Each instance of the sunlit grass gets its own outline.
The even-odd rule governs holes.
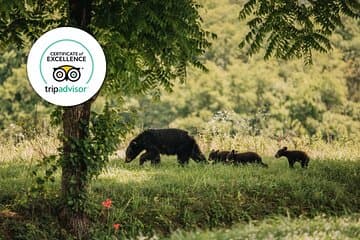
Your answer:
[[[7,162],[19,161],[30,162],[34,160],[34,159],[38,160],[45,156],[52,154],[56,154],[58,152],[57,149],[60,145],[60,141],[54,136],[41,135],[31,139],[25,140],[20,142],[16,144],[12,141],[5,141],[3,138],[0,142],[0,163]]]
[[[115,167],[107,167],[107,168],[103,170],[102,174],[98,177],[99,181],[105,180],[110,180],[114,182],[119,184],[123,183],[138,182],[143,182],[149,180],[154,174],[155,173],[144,170],[133,171],[119,168]]]
[[[248,224],[239,224],[228,229],[217,229],[212,230],[191,232],[189,233],[181,231],[173,233],[169,239],[174,240],[205,240],[240,239],[258,240],[259,239],[280,239],[291,240],[295,239],[308,240],[312,239],[320,240],[335,239],[339,240],[358,239],[360,238],[360,214],[355,214],[351,216],[333,217],[327,217],[323,214],[311,219],[305,218],[296,219],[285,217],[270,218],[262,221],[253,221]]]

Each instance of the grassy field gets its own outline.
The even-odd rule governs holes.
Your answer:
[[[283,239],[358,239],[360,235],[360,162],[355,160],[312,159],[308,170],[302,170],[298,164],[294,170],[290,170],[285,158],[277,159],[266,156],[263,161],[269,165],[268,169],[252,166],[236,167],[232,166],[199,164],[192,162],[186,167],[179,167],[174,157],[162,157],[162,165],[155,167],[148,165],[140,167],[137,160],[127,165],[119,158],[113,158],[98,179],[93,181],[90,187],[90,201],[87,208],[88,213],[93,223],[92,232],[93,239],[122,239],[126,238],[147,239],[143,237],[179,239]],[[55,183],[48,185],[42,197],[28,201],[26,194],[33,181],[30,172],[37,159],[29,160],[17,158],[0,162],[0,239],[66,239],[71,238],[59,224],[56,217],[59,210],[57,199],[59,188],[59,172]],[[106,209],[100,204],[106,199],[112,199],[111,209]],[[120,223],[120,229],[115,231],[112,224]]]
[[[175,240],[181,240],[185,239],[189,240],[228,239],[288,239],[286,240],[300,239],[359,239],[360,233],[360,216],[357,214],[349,216],[333,217],[318,216],[314,218],[310,219],[303,218],[295,219],[287,217],[278,217],[261,221],[252,221],[247,224],[240,224],[229,229],[224,229],[209,231],[200,231],[188,233],[184,232],[176,232],[168,239]]]

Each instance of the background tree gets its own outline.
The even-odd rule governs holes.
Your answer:
[[[243,21],[238,21],[237,17],[245,1],[239,3],[231,0],[208,0],[200,2],[205,6],[201,13],[205,27],[211,31],[217,33],[217,39],[212,41],[212,46],[203,56],[210,72],[205,73],[193,69],[189,70],[187,85],[176,84],[171,93],[161,93],[161,101],[155,101],[150,97],[130,98],[127,104],[139,110],[139,126],[144,128],[159,127],[180,127],[205,136],[213,129],[233,134],[259,134],[273,137],[277,135],[306,136],[313,138],[319,137],[325,140],[356,139],[360,125],[358,120],[360,105],[350,98],[352,92],[348,86],[348,78],[356,80],[356,66],[349,56],[354,56],[358,54],[359,32],[359,21],[343,15],[344,28],[337,27],[329,38],[332,43],[332,50],[328,54],[314,53],[312,58],[316,64],[309,66],[304,66],[303,60],[292,59],[287,61],[280,59],[272,58],[265,61],[260,54],[249,57],[238,49],[238,44],[246,34],[248,30]],[[224,69],[224,61],[228,62]],[[261,48],[260,53],[266,52]]]

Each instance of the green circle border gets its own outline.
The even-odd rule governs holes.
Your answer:
[[[42,78],[46,85],[47,83],[43,75],[42,70],[42,60],[46,51],[53,45],[63,41],[67,41],[74,42],[80,45],[84,48],[85,48],[89,55],[90,55],[92,66],[92,68],[90,76],[86,84],[88,84],[92,78],[94,70],[94,61],[92,56],[90,52],[82,43],[72,39],[61,39],[56,41],[51,44],[46,48],[41,56],[39,66],[40,64],[40,73]]]

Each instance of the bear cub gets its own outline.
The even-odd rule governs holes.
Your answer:
[[[209,155],[209,161],[214,161],[214,163],[229,163],[229,162],[227,157],[230,152],[231,151],[224,151],[214,150],[215,149],[211,150],[211,151]]]
[[[294,168],[295,161],[296,162],[300,162],[302,168],[307,168],[310,160],[309,156],[304,152],[295,150],[293,151],[289,151],[288,152],[287,147],[282,147],[284,148],[279,149],[275,156],[277,158],[279,158],[283,156],[287,158],[288,160],[289,166],[290,168]]]
[[[258,164],[263,167],[267,168],[268,166],[268,165],[262,162],[262,159],[257,153],[253,152],[247,152],[239,153],[234,150],[233,150],[227,155],[228,161],[229,161],[236,165],[240,164],[244,164],[253,163]]]

